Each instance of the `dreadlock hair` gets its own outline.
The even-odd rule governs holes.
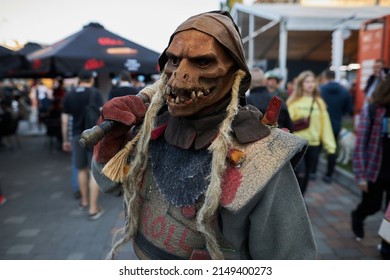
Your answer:
[[[226,159],[229,149],[232,144],[231,127],[232,122],[238,111],[239,95],[239,89],[241,81],[246,76],[245,72],[241,70],[237,70],[231,93],[231,100],[227,108],[227,114],[219,128],[219,134],[208,149],[212,154],[212,165],[209,185],[205,194],[204,202],[197,215],[197,229],[204,235],[206,242],[206,247],[212,259],[223,259],[224,257],[220,249],[212,223],[219,205],[220,198],[222,191],[221,187],[222,179],[226,166]],[[122,238],[114,243],[113,247],[106,257],[109,259],[113,259],[120,248],[121,248],[137,234],[139,218],[140,203],[137,198],[142,184],[142,179],[146,169],[148,160],[148,148],[152,130],[155,126],[155,120],[158,112],[165,102],[164,93],[167,83],[167,78],[165,74],[163,79],[152,99],[145,117],[143,125],[139,133],[139,137],[134,138],[130,143],[135,150],[135,155],[132,161],[123,186],[127,220],[124,228],[117,233],[123,233]]]

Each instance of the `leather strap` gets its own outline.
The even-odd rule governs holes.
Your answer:
[[[142,252],[144,254],[151,260],[184,260],[184,258],[179,257],[163,250],[157,247],[146,239],[139,231],[134,240],[135,243]]]

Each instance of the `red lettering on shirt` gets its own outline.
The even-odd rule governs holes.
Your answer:
[[[168,232],[167,236],[164,242],[165,247],[170,251],[174,253],[175,251],[175,247],[170,244],[171,242],[172,235],[174,234],[176,227],[174,224],[171,224],[171,225]]]
[[[192,248],[191,248],[185,244],[185,241],[189,230],[188,228],[184,228],[184,230],[182,232],[179,243],[180,248],[189,253],[193,252],[192,251]]]
[[[154,219],[151,224],[151,234],[152,238],[157,239],[162,237],[165,232],[166,226],[166,221],[165,217],[161,216]]]
[[[167,226],[167,220],[165,216],[153,217],[152,211],[150,207],[145,207],[141,214],[141,218],[143,226],[143,234],[148,237],[155,242],[159,240],[163,242],[164,247],[169,251],[176,254],[178,248],[186,252],[190,253],[194,250],[186,244],[186,240],[189,232],[189,228],[184,228],[178,232],[177,227],[174,223],[169,223]],[[178,242],[176,238],[173,238],[174,235],[180,237]]]

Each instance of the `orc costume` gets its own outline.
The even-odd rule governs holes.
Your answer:
[[[307,212],[292,168],[300,158],[307,144],[304,140],[277,128],[264,125],[261,121],[262,114],[252,106],[232,106],[242,98],[250,83],[250,75],[244,60],[240,36],[233,22],[227,13],[211,12],[192,17],[182,24],[171,37],[170,44],[178,32],[195,29],[211,36],[227,49],[237,67],[246,73],[239,81],[239,88],[233,84],[231,93],[216,102],[207,113],[180,117],[171,112],[172,103],[177,97],[176,104],[201,102],[204,95],[209,95],[209,90],[198,89],[198,96],[192,97],[192,101],[176,94],[181,91],[171,82],[182,73],[177,69],[172,74],[165,68],[169,81],[161,81],[165,94],[161,90],[154,95],[145,118],[143,127],[137,135],[142,134],[149,112],[164,94],[168,104],[159,109],[154,128],[150,131],[146,151],[141,151],[142,137],[130,158],[130,165],[147,152],[147,158],[142,162],[133,165],[144,165],[142,172],[130,171],[129,175],[123,182],[124,190],[129,190],[125,198],[127,209],[126,235],[117,245],[121,245],[132,238],[135,253],[141,259],[315,259],[315,245]],[[117,121],[129,126],[136,120],[142,119],[142,103],[133,96],[127,96],[115,100],[103,108],[103,118]],[[101,171],[111,154],[109,141],[104,140],[96,147],[92,169],[98,183],[104,191],[110,191],[116,184],[110,181]],[[127,107],[137,111],[130,120],[119,110],[114,114],[115,108]],[[228,142],[226,153],[211,149],[215,143]],[[170,61],[165,50],[159,61],[161,69]],[[210,218],[206,214],[214,200],[218,202]],[[134,187],[128,187],[141,172],[143,176]],[[218,85],[210,90],[211,94],[217,94]],[[223,167],[218,177],[218,165]],[[233,121],[225,122],[231,116]],[[220,153],[223,160],[218,160]],[[217,190],[214,195],[212,188]]]

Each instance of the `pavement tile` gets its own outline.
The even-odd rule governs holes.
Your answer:
[[[328,227],[324,227],[326,228],[321,228],[321,232],[328,238],[334,238],[339,237],[339,233],[335,229]]]
[[[19,244],[17,245],[12,246],[6,251],[6,255],[27,255],[31,252],[34,247],[34,245],[32,244]]]
[[[19,237],[34,237],[38,235],[40,233],[41,229],[24,229],[19,232],[18,232],[16,236]]]
[[[7,199],[12,201],[13,200],[18,199],[21,195],[22,197],[22,193],[20,192],[12,192],[14,193],[10,193],[7,197]]]
[[[344,248],[346,245],[344,241],[339,239],[331,238],[327,238],[326,241],[328,245],[332,248]]]
[[[8,224],[6,223],[13,224],[22,224],[26,219],[26,217],[22,216],[15,216],[11,217],[13,216],[10,217],[5,219],[4,222],[4,223]]]
[[[341,259],[340,256],[338,256],[333,253],[329,254],[322,254],[317,257],[317,259],[322,260],[339,260]]]
[[[334,253],[334,252],[331,247],[327,244],[327,242],[323,240],[318,239],[316,240],[317,250],[319,255],[326,254],[324,255],[329,254]]]
[[[85,253],[79,252],[74,252],[70,254],[65,258],[68,260],[81,260],[85,259]]]
[[[358,248],[334,248],[335,252],[340,258],[345,259],[359,259],[362,254]]]
[[[56,193],[52,193],[49,198],[52,199],[59,199],[63,197],[64,195],[64,193],[62,192],[54,192]]]

